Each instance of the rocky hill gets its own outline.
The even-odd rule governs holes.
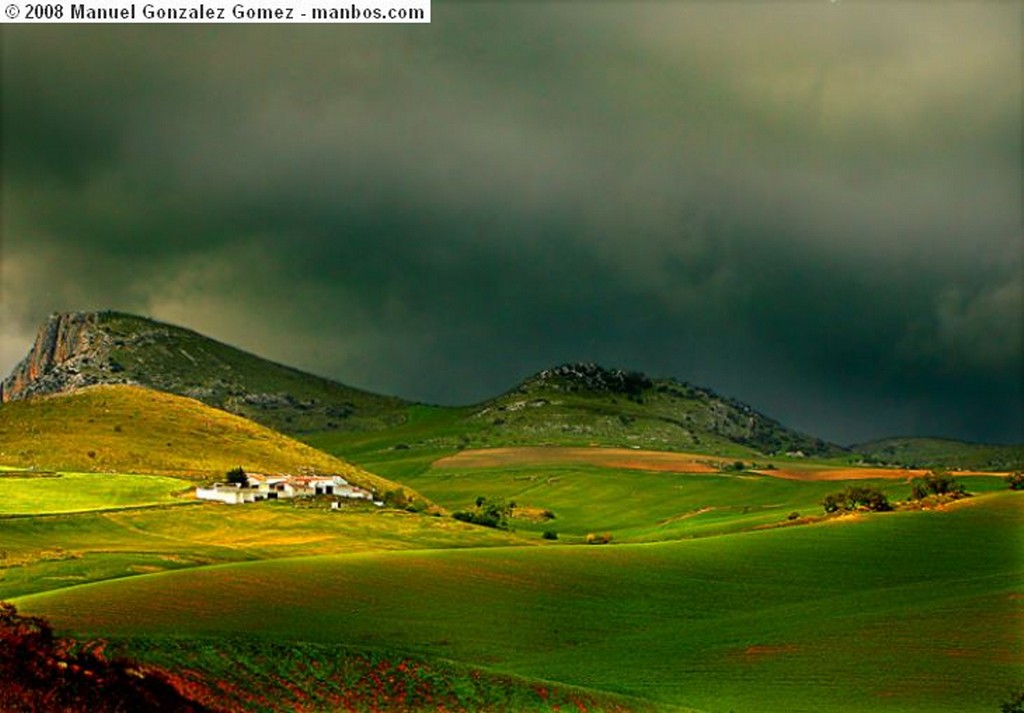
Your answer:
[[[211,339],[187,329],[136,316],[113,312],[83,312],[52,315],[41,327],[29,354],[0,385],[0,402],[20,400],[33,396],[68,392],[96,384],[132,384],[193,398],[210,405],[285,432],[294,433],[328,430],[361,430],[383,428],[403,422],[408,403],[400,399],[376,395],[275,363]]]
[[[29,354],[0,386],[3,402],[72,391],[96,384],[138,385],[191,398],[290,434],[389,432],[407,422],[410,402],[369,393],[277,364],[179,327],[118,312],[53,314],[42,327]],[[443,432],[418,434],[428,441],[468,446],[553,443],[582,445],[595,444],[680,450],[695,449],[724,453],[803,454],[809,456],[832,456],[846,453],[840,447],[787,428],[745,404],[688,383],[577,362],[541,371],[507,393],[471,408],[436,409],[449,414],[437,422]]]
[[[487,429],[482,438],[492,443],[522,443],[535,442],[630,445],[648,448],[729,452],[738,445],[763,454],[798,454],[829,457],[846,453],[841,447],[788,428],[739,401],[716,394],[711,390],[671,379],[654,379],[641,373],[606,368],[590,363],[573,363],[541,371],[507,393],[480,406],[470,418]]]

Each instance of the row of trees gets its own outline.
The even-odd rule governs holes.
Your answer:
[[[827,495],[821,503],[827,513],[858,510],[887,511],[894,509],[887,496],[878,488],[873,486],[851,486],[840,492]],[[925,476],[911,481],[910,501],[918,501],[934,497],[948,499],[959,499],[969,495],[962,483],[946,473],[932,472]],[[1024,477],[1022,477],[1020,487],[1024,488]]]
[[[868,486],[851,486],[840,492],[828,495],[821,501],[826,513],[834,513],[840,511],[851,511],[861,509],[865,509],[873,511],[890,511],[892,507],[886,495],[877,488]]]

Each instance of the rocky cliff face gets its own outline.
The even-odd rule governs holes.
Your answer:
[[[54,314],[43,324],[29,354],[0,385],[0,402],[70,391],[96,384],[131,384],[190,397],[288,433],[343,429],[353,430],[376,429],[404,421],[408,403],[396,398],[377,395],[277,364],[198,334],[194,331],[142,317],[111,311]]]
[[[40,329],[30,352],[0,385],[0,402],[19,400],[35,395],[58,393],[101,382],[97,372],[107,367],[107,356],[109,352],[109,340],[103,332],[97,329],[97,314],[77,312],[51,315]]]

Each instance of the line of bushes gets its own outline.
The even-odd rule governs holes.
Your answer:
[[[508,530],[508,521],[516,505],[514,501],[494,500],[481,496],[476,499],[475,507],[470,510],[464,510],[453,512],[453,517],[457,520],[465,522],[503,530]]]
[[[842,511],[866,510],[879,512],[892,510],[893,506],[886,495],[877,487],[869,486],[851,486],[840,492],[827,495],[821,502],[826,513],[834,513]],[[950,475],[940,472],[931,472],[925,476],[911,480],[910,501],[920,501],[928,499],[943,501],[959,499],[970,496],[964,486]],[[1024,476],[1020,486],[1024,489]]]
[[[886,495],[877,488],[868,486],[851,486],[840,492],[825,496],[822,503],[826,513],[834,513],[840,511],[852,511],[860,509],[865,509],[873,511],[890,511],[892,507]]]

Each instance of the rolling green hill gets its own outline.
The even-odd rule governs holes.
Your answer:
[[[0,404],[0,465],[61,471],[156,473],[203,479],[221,477],[229,469],[241,466],[254,471],[298,473],[304,470],[341,475],[352,483],[382,492],[400,487],[394,483],[246,419],[210,407],[196,400],[135,386],[105,385],[80,389],[68,394]]]
[[[941,511],[890,513],[818,524],[658,544],[524,547],[293,558],[163,573],[64,589],[16,599],[20,609],[49,617],[60,629],[93,636],[179,640],[184,637],[251,637],[258,642],[302,641],[486,665],[490,670],[711,711],[964,711],[993,711],[1024,675],[1021,657],[1024,575],[1021,559],[1022,496],[1007,491],[982,496]]]
[[[909,467],[1006,471],[1024,469],[1024,445],[999,445],[970,443],[950,439],[932,438],[889,438],[851,446],[851,450],[864,456],[865,462],[872,463],[900,465]]]

